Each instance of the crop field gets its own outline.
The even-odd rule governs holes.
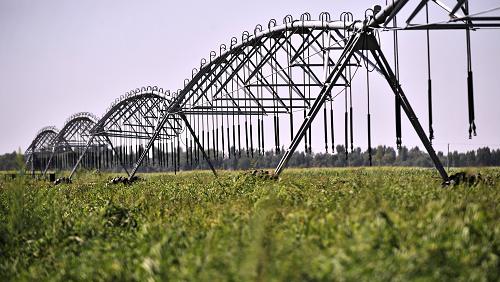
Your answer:
[[[389,280],[452,281],[500,281],[500,168],[479,169],[483,179],[474,185],[462,184],[443,188],[435,170],[411,168],[346,168],[342,169],[288,169],[278,181],[245,172],[222,172],[217,180],[207,171],[172,174],[145,174],[141,180],[130,185],[107,185],[113,175],[90,172],[78,174],[73,183],[54,186],[46,182],[28,179],[0,180],[0,281],[16,280],[37,281],[41,280],[198,281],[385,281]]]

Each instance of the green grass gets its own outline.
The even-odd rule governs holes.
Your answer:
[[[140,281],[181,280],[214,281],[362,281],[413,280],[429,281],[498,281],[500,276],[500,169],[480,169],[488,181],[472,187],[460,185],[443,189],[434,170],[410,168],[351,168],[347,169],[288,169],[279,181],[265,180],[240,172],[222,172],[217,182],[209,172],[188,172],[177,174],[146,174],[144,180],[129,186],[104,184],[112,175],[82,174],[70,185],[53,186],[47,183],[21,179],[0,182],[0,280],[127,280]]]

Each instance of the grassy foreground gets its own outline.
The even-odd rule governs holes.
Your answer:
[[[0,280],[129,280],[136,281],[185,280],[208,281],[374,281],[399,280],[472,281],[499,281],[500,274],[500,169],[481,169],[488,181],[472,187],[460,185],[443,189],[434,170],[405,168],[358,168],[354,169],[288,169],[279,181],[266,180],[240,172],[223,172],[217,182],[209,172],[187,172],[179,174],[153,174],[130,186],[104,184],[112,175],[80,174],[73,184],[54,186],[47,183],[28,180],[0,181]]]

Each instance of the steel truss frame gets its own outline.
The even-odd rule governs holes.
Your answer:
[[[94,126],[98,119],[93,114],[86,112],[81,112],[75,114],[68,118],[64,125],[52,142],[52,152],[43,172],[44,176],[51,166],[58,170],[65,170],[72,169],[76,163],[77,159],[84,149],[90,136],[90,131]],[[83,161],[83,167],[99,167],[100,163],[99,162],[100,148],[106,144],[102,140],[97,141],[90,152],[90,153]]]
[[[306,153],[312,153],[313,128],[312,123],[322,111],[325,151],[334,151],[335,145],[333,104],[343,102],[346,158],[349,146],[354,149],[353,107],[352,102],[353,89],[352,80],[360,66],[376,70],[388,83],[395,97],[397,141],[401,140],[399,110],[403,110],[441,176],[446,181],[448,176],[432,146],[432,102],[430,70],[430,54],[428,58],[429,72],[428,92],[429,102],[429,139],[426,135],[399,82],[397,51],[397,32],[403,30],[424,30],[447,29],[461,29],[466,31],[468,74],[469,134],[476,133],[470,48],[470,30],[499,26],[500,17],[481,17],[469,14],[468,0],[458,0],[451,8],[436,0],[422,0],[418,2],[405,22],[406,26],[397,26],[396,17],[410,0],[395,0],[382,10],[379,6],[367,10],[364,20],[355,21],[350,13],[342,13],[339,21],[331,20],[329,13],[322,13],[319,20],[312,20],[307,12],[298,21],[287,15],[280,26],[274,19],[270,21],[266,30],[258,24],[253,33],[243,32],[240,44],[234,36],[229,45],[222,44],[218,52],[212,51],[208,60],[202,59],[198,68],[193,69],[192,78],[184,81],[184,87],[171,95],[156,87],[137,89],[116,100],[103,117],[91,126],[87,123],[80,128],[64,129],[57,138],[52,154],[72,148],[84,148],[70,173],[70,179],[86,154],[93,151],[105,160],[98,161],[97,168],[104,162],[109,167],[119,164],[131,180],[143,163],[150,165],[168,166],[170,162],[175,171],[180,168],[182,151],[187,167],[197,167],[203,158],[216,176],[215,164],[226,158],[251,157],[264,154],[266,145],[272,140],[275,153],[283,155],[275,170],[276,175],[281,173],[302,141]],[[393,69],[381,49],[375,35],[380,29],[393,30],[395,37],[395,65]],[[412,24],[418,13],[435,4],[449,15],[448,21],[432,23]],[[77,142],[71,141],[76,131],[84,138]],[[370,114],[368,106],[368,143],[370,148]],[[282,153],[282,147],[289,136],[290,143]]]
[[[350,81],[352,77],[351,66],[359,66],[361,60],[369,61],[361,52],[368,50],[376,62],[367,63],[375,66],[388,82],[396,98],[397,106],[403,109],[442,178],[446,181],[449,177],[443,167],[399,83],[398,78],[390,66],[372,32],[382,24],[385,28],[409,0],[395,1],[383,10],[375,8],[374,16],[362,22],[346,22],[345,15],[342,23],[329,21],[329,15],[322,14],[320,23],[311,21],[307,14],[303,15],[300,21],[293,22],[290,18],[285,18],[283,26],[276,27],[276,21],[270,21],[267,31],[262,32],[262,27],[257,26],[252,37],[248,34],[243,34],[243,43],[238,45],[236,38],[232,38],[229,52],[223,44],[218,57],[212,52],[209,65],[205,65],[206,61],[202,61],[200,69],[179,93],[177,98],[168,109],[167,113],[180,113],[191,134],[211,169],[215,172],[209,156],[204,148],[210,149],[210,143],[218,150],[219,133],[212,126],[211,131],[214,142],[210,142],[210,125],[206,133],[204,123],[201,130],[197,130],[200,115],[209,124],[209,120],[220,115],[222,120],[221,135],[224,142],[224,116],[232,118],[232,130],[227,126],[228,158],[236,154],[236,146],[235,131],[240,138],[240,116],[245,116],[245,129],[247,129],[247,117],[257,117],[258,133],[258,152],[261,153],[261,146],[264,142],[264,132],[261,117],[274,115],[275,149],[279,153],[279,115],[289,114],[292,142],[275,170],[275,174],[280,174],[301,141],[305,138],[305,152],[310,151],[312,122],[320,110],[324,106],[325,147],[328,151],[327,120],[327,110],[326,103],[333,100],[331,92],[334,87],[343,87],[346,95],[345,134],[346,152],[348,145],[348,123],[349,123],[351,147],[353,142],[352,107],[347,111],[347,92],[352,96]],[[426,29],[470,29],[472,24],[470,18],[465,18],[463,24],[429,24]],[[453,9],[449,9],[440,2],[433,1],[450,13],[453,22],[457,21],[456,12],[461,8],[468,17],[467,1],[459,1]],[[304,111],[304,120],[298,131],[294,134],[292,113],[295,109]],[[293,80],[289,70],[294,67],[302,67],[304,80],[300,81]],[[406,29],[416,29],[409,23],[428,1],[421,1],[408,20]],[[314,63],[310,61],[311,48],[317,54],[322,53],[322,61]],[[286,49],[288,64],[279,62],[278,50]],[[286,88],[290,94],[288,98],[278,95],[278,89],[282,87]],[[337,50],[343,51],[336,63],[331,57],[330,53]],[[292,37],[301,36],[302,41],[297,48],[291,43]],[[324,81],[312,68],[323,67]],[[324,45],[324,33],[328,33],[327,42],[333,41],[336,46]],[[320,87],[320,93],[311,97],[311,87]],[[130,177],[134,175],[142,160],[143,154],[132,171]],[[146,151],[157,136],[156,131],[146,147]],[[238,118],[236,131],[234,119],[235,114]],[[495,26],[495,22],[478,26]],[[157,131],[161,129],[164,122],[160,121]],[[239,154],[241,154],[241,141],[238,141]],[[476,128],[471,116],[471,128]],[[318,41],[320,36],[323,40],[323,46]],[[264,68],[270,68],[266,76]],[[233,148],[229,145],[231,141],[231,131]],[[203,140],[207,133],[207,143]],[[347,44],[341,40],[349,39]],[[196,117],[194,123],[190,116]],[[195,129],[190,128],[192,122]],[[489,18],[494,21],[499,19]]]
[[[51,147],[55,139],[58,134],[59,130],[53,126],[48,126],[39,130],[35,137],[27,149],[24,154],[26,159],[25,166],[30,168],[32,175],[34,175],[37,168],[41,173],[48,162],[51,152]]]
[[[95,123],[89,131],[89,137],[84,146],[84,148],[70,173],[69,178],[72,178],[76,170],[84,158],[91,148],[96,146],[101,147],[104,143],[103,153],[107,158],[104,162],[106,167],[112,167],[118,163],[124,171],[129,174],[127,166],[130,162],[134,161],[134,156],[143,151],[142,147],[141,140],[149,140],[154,130],[159,119],[163,114],[164,110],[170,102],[172,98],[169,92],[157,87],[144,87],[129,92],[115,101],[109,108],[104,116]],[[179,115],[174,115],[166,120],[167,127],[165,127],[160,131],[157,143],[177,137],[184,128]]]

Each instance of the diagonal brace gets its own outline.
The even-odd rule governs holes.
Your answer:
[[[354,53],[362,35],[362,33],[357,33],[350,37],[348,42],[334,67],[333,71],[329,75],[324,84],[321,91],[315,100],[305,119],[293,139],[292,142],[280,161],[275,171],[275,175],[279,175],[286,166],[292,155],[301,141],[306,132],[310,127],[315,117],[322,107],[328,97],[331,90],[339,78],[349,62]]]
[[[186,126],[190,132],[201,151],[203,156],[207,162],[214,175],[217,177],[217,175],[216,171],[209,158],[204,149],[203,145],[200,143],[198,138],[196,134],[192,128],[186,117],[184,113],[180,112],[179,115],[184,122]]]

